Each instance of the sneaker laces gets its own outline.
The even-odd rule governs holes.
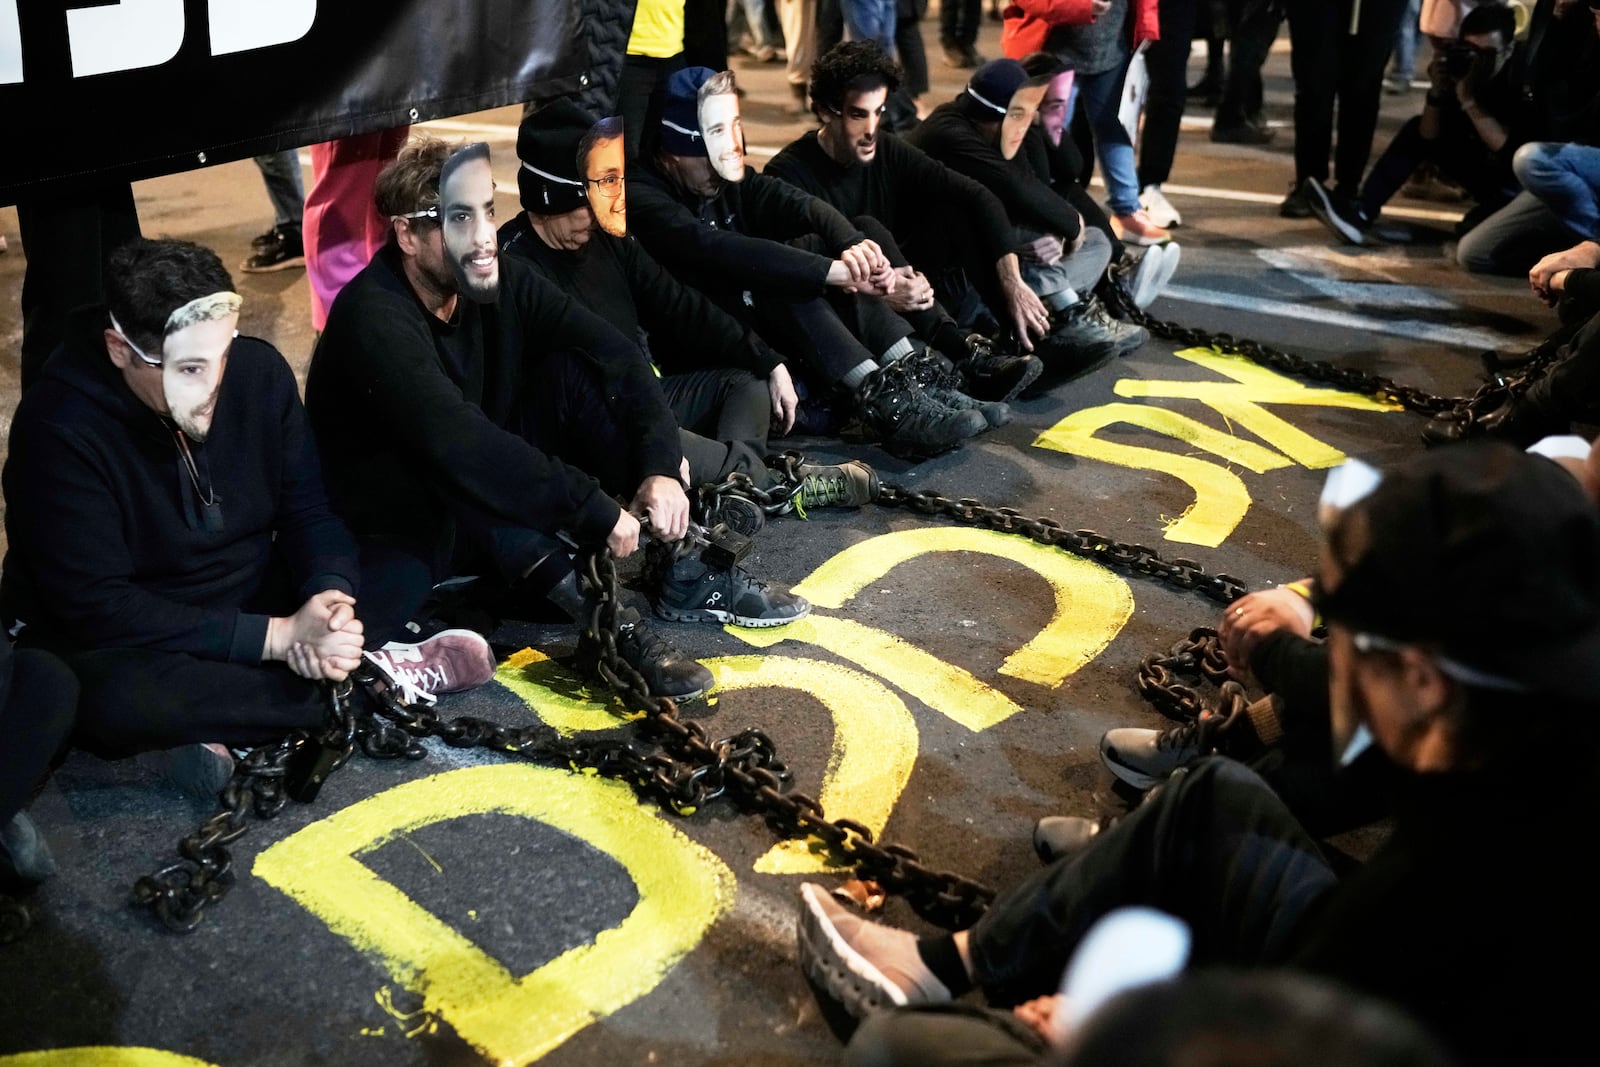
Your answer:
[[[795,496],[796,511],[804,519],[804,506],[824,507],[849,502],[849,478],[836,467],[822,469],[807,475],[802,479],[800,490]]]
[[[414,682],[413,677],[425,672],[404,669],[393,665],[391,657],[381,651],[377,653],[363,651],[362,657],[375,671],[381,680],[387,684],[391,692],[401,704],[431,706],[437,704],[437,699],[431,691]],[[443,671],[439,670],[442,682]]]

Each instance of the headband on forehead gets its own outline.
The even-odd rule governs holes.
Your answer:
[[[232,291],[221,291],[196,298],[177,308],[169,315],[164,327],[163,335],[168,336],[200,322],[216,320],[239,312],[242,306],[242,296]]]

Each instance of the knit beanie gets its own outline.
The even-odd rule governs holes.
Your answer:
[[[986,62],[975,71],[962,97],[970,114],[989,121],[997,121],[1004,117],[1009,108],[1012,97],[1030,78],[1020,63],[1012,59],[1003,58]]]
[[[551,101],[523,119],[517,135],[517,154],[522,163],[518,176],[520,198],[524,210],[541,215],[565,214],[586,204],[585,189],[576,161],[578,146],[596,120],[570,99],[563,97]]]
[[[667,154],[682,156],[706,155],[705,143],[699,128],[698,93],[700,87],[715,76],[715,72],[706,67],[689,67],[671,74],[664,88],[659,146]]]

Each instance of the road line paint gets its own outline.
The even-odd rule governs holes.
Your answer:
[[[155,1049],[138,1047],[84,1046],[6,1055],[0,1054],[0,1067],[215,1067],[209,1062],[179,1054]]]
[[[1488,328],[1465,328],[1442,325],[1414,319],[1386,319],[1363,315],[1355,312],[1204,288],[1172,284],[1161,295],[1167,299],[1285,318],[1357,331],[1375,332],[1402,337],[1421,343],[1432,343],[1476,350],[1501,348],[1515,340]]]
[[[1278,206],[1283,200],[1283,193],[1265,193],[1163,182],[1161,186],[1164,195],[1176,196]],[[1385,205],[1384,216],[1427,221],[1458,222],[1462,217],[1463,211],[1446,212],[1434,209],[1424,209]],[[1103,180],[1098,176],[1091,179],[1090,186],[1104,188]],[[1297,220],[1286,220],[1292,224]]]
[[[754,647],[767,648],[789,639],[819,646],[876,674],[973,732],[984,730],[1024,710],[1004,695],[980,682],[967,671],[943,661],[899,637],[856,622],[816,613],[782,627],[754,630],[726,626],[725,630]]]
[[[790,657],[746,655],[702,660],[716,677],[718,694],[761,688],[788,689],[813,695],[827,709],[834,726],[830,755],[818,799],[825,811],[845,814],[868,827],[876,835],[881,834],[913,770],[920,742],[914,719],[902,700],[874,677],[838,664]],[[813,851],[812,845],[821,843],[800,839],[780,842],[754,863],[755,872],[767,874],[820,873],[831,869],[824,852]]]
[[[1435,291],[1404,283],[1394,278],[1395,268],[1409,269],[1414,267],[1414,262],[1396,255],[1380,252],[1370,257],[1345,253],[1329,247],[1302,246],[1282,249],[1256,249],[1253,254],[1262,261],[1323,296],[1357,307],[1395,307],[1450,311],[1457,310],[1459,306],[1452,300]],[[1384,281],[1359,281],[1333,276],[1325,272],[1322,265],[1384,277]]]
[[[899,565],[925,555],[943,552],[975,552],[1019,563],[1043,578],[1054,592],[1055,610],[1051,620],[1036,636],[1006,659],[999,673],[1053,689],[1099,654],[1115,637],[1132,613],[1134,601],[1125,581],[1108,569],[1015,535],[995,531],[938,527],[897,531],[860,542],[827,560],[793,590],[819,606],[836,610]]]
[[[650,992],[731,905],[737,888],[732,873],[717,857],[639,803],[625,784],[523,764],[499,764],[453,771],[402,784],[325,817],[266,849],[255,861],[253,873],[295,900],[382,968],[390,979],[424,997],[423,1009],[447,1021],[461,1037],[495,1063],[520,1065],[536,1060],[585,1027]],[[638,888],[638,904],[623,922],[526,975],[516,978],[473,942],[380,878],[358,858],[402,834],[440,821],[489,813],[522,816],[570,833],[622,864]]]
[[[638,715],[629,713],[608,690],[591,688],[588,681],[572,673],[540,651],[526,648],[509,656],[497,669],[496,680],[520,698],[547,724],[568,737],[575,733],[613,729]],[[568,695],[569,691],[579,692],[579,696]]]

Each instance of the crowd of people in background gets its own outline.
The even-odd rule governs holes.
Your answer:
[[[638,0],[601,110],[591,96],[531,102],[517,131],[518,212],[497,218],[490,150],[389,129],[314,147],[308,188],[292,151],[256,158],[274,215],[239,271],[308,270],[317,339],[302,400],[289,365],[269,341],[238,334],[243,298],[215,252],[187,241],[142,238],[130,188],[21,203],[24,392],[9,431],[1,656],[0,829],[0,891],[26,890],[54,873],[49,847],[25,814],[28,799],[72,746],[112,759],[158,749],[181,786],[214,795],[246,749],[322,723],[328,679],[415,703],[486,684],[496,666],[484,634],[461,619],[558,609],[575,624],[580,665],[619,656],[652,694],[693,701],[714,678],[647,619],[776,628],[806,616],[808,602],[703,549],[709,529],[753,538],[784,512],[870,503],[880,483],[865,460],[797,465],[772,456],[789,433],[871,443],[912,462],[953,450],[1007,422],[1017,398],[1032,399],[1148,343],[1139,319],[1180,268],[1182,216],[1163,191],[1179,149],[1192,39],[1206,38],[1213,142],[1267,144],[1260,68],[1286,16],[1294,81],[1294,181],[1279,210],[1355,245],[1411,239],[1382,208],[1422,172],[1469,197],[1455,252],[1465,269],[1519,274],[1562,315],[1550,371],[1496,409],[1429,432],[1444,448],[1383,474],[1355,463],[1336,470],[1323,497],[1324,552],[1315,578],[1238,601],[1219,623],[1231,664],[1271,694],[1230,717],[1169,731],[1112,730],[1100,748],[1109,770],[1149,797],[1122,820],[1048,819],[1035,835],[1045,869],[1003,895],[972,930],[925,939],[865,920],[815,884],[802,888],[798,952],[820,994],[869,1021],[849,1044],[852,1063],[1113,1063],[1135,1037],[1171,1064],[1221,1016],[1265,1050],[1249,1063],[1498,1063],[1555,1059],[1582,1027],[1581,988],[1560,978],[1598,932],[1565,860],[1594,806],[1595,756],[1584,722],[1600,683],[1600,527],[1593,465],[1581,441],[1522,448],[1592,417],[1600,385],[1600,3],[1540,0],[1531,9],[1462,0],[1009,0],[999,7],[1001,57],[977,53],[982,0],[947,0],[938,10],[941,62],[971,74],[953,100],[933,101],[916,0]],[[1182,948],[1142,995],[1171,1029],[1140,1034],[1140,1013],[1071,993],[1103,922],[1132,906],[1176,916]],[[732,50],[785,68],[794,108],[815,122],[759,171],[747,166]],[[642,555],[644,598],[604,634],[581,554]],[[1316,839],[1390,815],[1398,829],[1363,869],[1336,871]],[[1383,91],[1408,93],[1426,55],[1423,105],[1370,163]],[[1550,796],[1531,817],[1519,792],[1531,767]],[[1263,985],[1254,973],[1283,966],[1310,976]],[[952,1004],[981,988],[996,1010]],[[1165,933],[1122,945],[1140,959]],[[1126,104],[1146,84],[1142,126]]]

